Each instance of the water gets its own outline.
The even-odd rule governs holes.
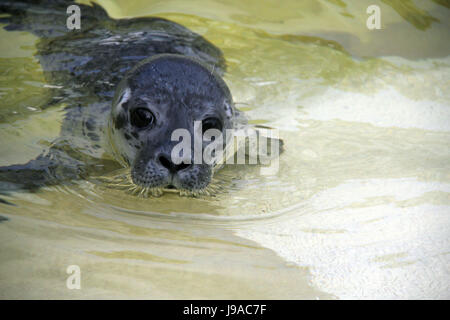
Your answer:
[[[117,190],[108,189],[87,180],[72,186],[48,187],[36,193],[15,193],[7,199],[18,205],[13,207],[0,204],[0,215],[9,219],[0,223],[0,297],[5,298],[274,298],[298,299],[363,298],[450,298],[450,160],[450,68],[449,9],[446,1],[282,1],[197,1],[98,1],[115,18],[155,15],[173,20],[201,34],[223,50],[229,68],[225,78],[238,105],[256,123],[278,128],[285,144],[278,173],[264,175],[255,167],[228,167],[220,173],[229,179],[226,191],[213,198],[183,198],[170,194],[157,199],[140,199]],[[38,155],[58,134],[63,115],[60,107],[40,109],[48,94],[40,66],[34,57],[36,38],[24,32],[10,33],[0,30],[0,77],[0,165],[24,162]],[[366,26],[366,7],[375,3],[381,7],[382,30],[369,31]],[[67,265],[79,265],[82,273],[81,290],[66,289]]]

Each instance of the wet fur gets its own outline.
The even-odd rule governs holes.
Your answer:
[[[185,55],[201,61],[212,68],[216,74],[223,74],[225,67],[223,56],[219,49],[200,36],[182,26],[168,20],[157,18],[113,19],[98,5],[79,5],[82,13],[82,30],[68,31],[65,26],[67,16],[66,9],[73,2],[60,0],[54,1],[0,1],[0,13],[9,15],[0,19],[1,23],[6,23],[5,29],[11,31],[28,31],[40,37],[37,47],[38,51],[36,55],[43,68],[46,81],[54,87],[54,97],[47,105],[65,105],[65,117],[59,138],[55,140],[50,148],[37,158],[25,164],[9,166],[0,168],[0,190],[22,189],[35,190],[45,185],[68,182],[74,179],[84,178],[92,174],[99,175],[114,171],[121,167],[112,156],[106,133],[107,124],[115,88],[125,73],[145,58],[164,53]],[[136,190],[143,194],[151,194],[150,190]]]

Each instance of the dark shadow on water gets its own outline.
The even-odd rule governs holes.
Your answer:
[[[439,22],[439,20],[430,15],[428,12],[417,7],[414,4],[411,0],[380,0],[384,3],[389,6],[399,14],[403,18],[408,22],[418,29],[424,31],[430,27],[433,22]],[[441,4],[446,2],[444,1],[434,1]],[[448,6],[448,4],[445,5]]]

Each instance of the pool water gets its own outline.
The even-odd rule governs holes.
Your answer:
[[[367,1],[319,0],[301,1],[221,0],[108,1],[96,1],[114,18],[157,16],[175,21],[202,35],[223,51],[228,67],[225,79],[239,108],[246,112],[252,123],[276,128],[284,142],[284,151],[279,158],[279,170],[264,174],[256,166],[228,166],[218,174],[226,180],[225,189],[214,197],[187,198],[168,193],[159,198],[144,199],[85,180],[72,185],[47,187],[35,193],[15,192],[4,198],[17,206],[0,205],[0,216],[7,219],[0,222],[0,298],[132,298],[181,299],[185,298],[312,299],[450,298],[450,5],[444,0]],[[0,31],[0,165],[23,163],[40,154],[58,134],[64,114],[62,106],[40,109],[51,93],[45,82],[42,69],[34,56],[38,39],[29,33]],[[366,8],[373,3],[381,8],[381,30],[368,30]],[[66,287],[67,268],[75,264],[81,269],[81,290],[71,290]]]

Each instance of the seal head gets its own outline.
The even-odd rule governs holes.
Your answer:
[[[116,159],[129,167],[132,183],[143,188],[163,188],[193,191],[205,189],[211,181],[214,164],[194,162],[194,143],[190,143],[191,151],[185,154],[182,162],[177,164],[172,158],[172,150],[180,141],[173,141],[172,134],[176,129],[186,129],[193,141],[200,138],[202,150],[207,146],[208,142],[203,141],[203,135],[207,129],[218,129],[225,137],[225,130],[233,127],[234,108],[230,92],[224,81],[208,66],[194,59],[180,55],[165,54],[151,57],[142,61],[124,77],[117,88],[112,107],[109,128],[110,143]],[[196,120],[202,122],[201,130],[194,125]]]

